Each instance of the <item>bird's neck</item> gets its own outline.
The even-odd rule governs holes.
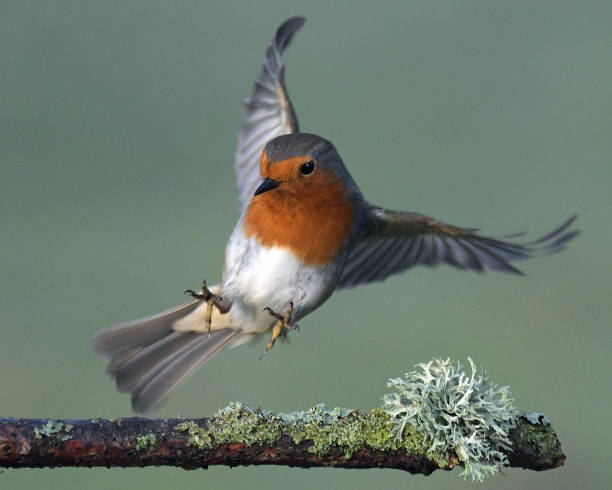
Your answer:
[[[246,236],[255,238],[266,247],[277,247],[287,249],[306,264],[323,266],[332,262],[336,259],[351,231],[354,214],[354,206],[342,183],[335,177],[314,175],[299,182],[285,182],[278,188],[255,196],[249,206],[243,224]]]

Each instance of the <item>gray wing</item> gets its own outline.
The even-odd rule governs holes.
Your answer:
[[[539,255],[555,253],[562,250],[567,242],[580,233],[576,230],[568,230],[575,220],[576,216],[570,218],[549,234],[531,242],[521,243],[507,240],[521,235],[499,238],[493,238],[480,235],[476,229],[461,228],[442,223],[432,218],[416,213],[392,211],[373,206],[369,210],[364,234],[358,239],[348,256],[339,285],[340,288],[352,287],[360,284],[384,280],[388,276],[402,272],[415,265],[435,266],[439,264],[445,264],[461,269],[469,269],[480,272],[488,268],[518,274],[523,274],[511,264],[515,261],[529,258]]]
[[[294,17],[285,21],[278,29],[266,52],[261,73],[255,81],[252,94],[245,102],[245,110],[244,123],[238,137],[238,143],[235,156],[236,183],[239,191],[239,206],[242,211],[249,203],[262,179],[260,172],[260,156],[267,142],[278,136],[299,131],[298,122],[284,82],[284,67],[281,56],[290,43],[295,33],[301,28],[305,21],[304,17]]]

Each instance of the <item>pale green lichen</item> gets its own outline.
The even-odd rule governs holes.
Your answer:
[[[173,428],[180,432],[188,432],[187,446],[196,447],[201,450],[211,449],[213,447],[210,432],[205,428],[200,427],[199,425],[192,421],[188,421],[177,425]]]
[[[337,407],[329,410],[324,404],[318,404],[307,411],[290,414],[278,414],[288,426],[286,430],[296,444],[306,440],[312,441],[312,445],[308,448],[309,452],[319,455],[327,454],[333,447],[343,449],[345,458],[349,459],[363,444],[363,437],[360,431],[362,415],[355,411]]]
[[[272,445],[284,434],[290,436],[295,444],[305,441],[313,442],[307,450],[318,455],[326,454],[332,447],[339,447],[343,449],[347,458],[351,456],[359,446],[356,437],[355,427],[350,424],[335,424],[339,419],[347,416],[352,411],[338,408],[328,409],[324,404],[319,404],[306,411],[276,414],[268,411],[254,409],[246,404],[238,402],[230,405],[216,414],[211,425],[220,430],[221,442],[237,441],[249,445],[255,444]],[[216,442],[218,435],[216,430],[214,435]]]
[[[392,431],[394,426],[390,423],[391,417],[381,409],[377,408],[372,410],[370,415],[361,425],[361,432],[364,443],[371,447],[381,450],[398,450],[398,441],[394,436]],[[411,439],[406,439],[411,442],[415,442]],[[419,449],[423,449],[421,445]]]
[[[392,418],[380,408],[367,413],[341,408],[328,408],[323,404],[318,404],[308,410],[289,413],[276,413],[254,408],[243,402],[234,402],[217,412],[208,422],[207,427],[202,427],[192,421],[176,425],[175,430],[189,433],[187,444],[204,450],[213,448],[213,443],[236,443],[248,446],[257,445],[272,446],[284,435],[289,436],[295,444],[311,441],[308,451],[322,457],[334,449],[343,451],[345,458],[349,459],[361,448],[365,445],[380,451],[404,449],[412,454],[422,454],[432,459],[441,461],[442,455],[438,452],[429,452],[420,433],[407,433],[407,437],[400,441],[394,438]]]
[[[419,365],[421,372],[407,373],[407,379],[391,379],[388,385],[397,388],[397,393],[388,394],[384,399],[384,407],[367,413],[341,408],[328,408],[321,403],[308,410],[289,413],[276,413],[254,408],[245,403],[235,402],[217,412],[203,427],[192,421],[176,425],[175,430],[188,432],[188,445],[204,450],[212,449],[214,444],[235,443],[235,444],[273,446],[283,436],[289,436],[296,445],[309,441],[308,451],[323,457],[333,450],[342,452],[348,460],[364,445],[379,451],[404,450],[413,456],[421,456],[436,462],[441,469],[455,464],[450,454],[454,452],[466,467],[462,475],[481,480],[508,462],[505,453],[509,448],[508,430],[515,426],[517,411],[512,405],[507,387],[499,388],[488,380],[486,373],[479,374],[470,358],[471,375],[466,374],[459,362],[455,367],[448,361],[435,360]]]
[[[66,441],[71,439],[74,437],[70,434],[69,434],[73,427],[72,424],[60,422],[61,421],[48,420],[47,423],[40,427],[34,428],[34,437],[37,439],[41,439],[44,437],[54,437],[61,441]]]
[[[156,448],[157,444],[157,439],[155,435],[151,433],[151,434],[142,435],[137,437],[136,443],[134,446],[136,450],[141,451],[152,450]]]
[[[227,407],[218,411],[212,419],[209,427],[213,435],[215,442],[220,443],[239,442],[249,446],[256,444],[261,445],[273,445],[282,435],[281,428],[282,422],[272,415],[266,412],[256,410],[247,404],[240,402],[233,402]]]
[[[479,376],[474,362],[468,358],[471,368],[471,374],[467,374],[460,362],[454,366],[449,359],[443,360],[437,359],[418,365],[419,370],[406,373],[405,378],[390,379],[387,385],[397,391],[383,397],[384,408],[396,424],[394,433],[398,439],[403,440],[407,428],[414,427],[422,436],[430,451],[445,454],[453,451],[463,463],[465,469],[460,475],[481,481],[508,463],[505,453],[510,447],[509,430],[516,426],[517,409],[513,406],[508,387],[499,387],[491,382],[484,371]]]

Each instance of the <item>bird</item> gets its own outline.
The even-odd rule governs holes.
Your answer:
[[[286,87],[282,54],[305,22],[304,17],[291,17],[281,24],[267,48],[261,71],[245,104],[243,125],[239,133],[234,161],[240,216],[226,246],[222,283],[208,287],[204,280],[199,290],[186,290],[191,297],[186,303],[153,316],[105,328],[93,336],[94,351],[108,359],[107,373],[115,380],[118,391],[131,394],[132,410],[145,414],[154,412],[204,363],[225,347],[241,345],[262,334],[272,333],[263,355],[268,353],[278,338],[297,328],[297,322],[324,303],[334,291],[380,281],[418,265],[433,267],[440,264],[480,272],[490,269],[521,275],[514,262],[536,256],[560,252],[580,231],[572,229],[576,216],[571,217],[547,235],[525,243],[516,242],[517,235],[495,238],[480,234],[478,229],[451,225],[420,213],[389,210],[371,203],[363,196],[333,144],[321,136],[300,131],[297,117]]]

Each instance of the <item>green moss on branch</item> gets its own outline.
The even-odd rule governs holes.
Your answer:
[[[285,414],[255,409],[243,403],[234,403],[207,419],[153,419],[131,418],[115,420],[87,420],[53,421],[30,419],[0,419],[0,467],[119,466],[123,467],[157,465],[177,466],[190,469],[219,465],[273,464],[305,467],[318,466],[353,468],[381,467],[402,469],[414,473],[429,474],[436,469],[450,469],[461,463],[456,454],[431,452],[422,434],[410,425],[405,426],[402,440],[395,437],[393,424],[389,415],[379,408],[368,412],[345,409],[329,409],[319,404],[309,410]],[[550,425],[533,423],[522,417],[511,432],[512,448],[508,454],[509,465],[530,469],[542,470],[560,466],[564,460],[558,441]]]

